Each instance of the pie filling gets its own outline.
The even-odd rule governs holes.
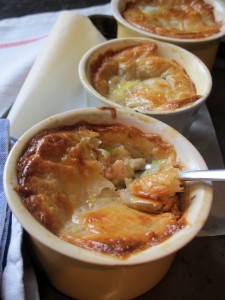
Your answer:
[[[30,140],[18,161],[17,168],[18,184],[14,189],[19,193],[25,206],[36,219],[49,230],[63,240],[82,248],[117,257],[123,259],[132,254],[162,242],[185,226],[186,222],[184,215],[185,204],[181,199],[184,189],[178,179],[178,172],[182,167],[177,160],[174,147],[161,139],[159,135],[144,133],[133,127],[128,127],[120,124],[106,125],[95,125],[84,122],[80,122],[72,126],[42,131]],[[134,199],[149,203],[148,210],[144,207],[139,210],[133,203]]]

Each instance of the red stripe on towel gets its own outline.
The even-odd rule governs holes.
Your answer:
[[[12,42],[10,43],[0,44],[0,48],[7,48],[20,46],[32,43],[47,37],[49,35],[44,35],[44,36],[33,39],[21,41]]]

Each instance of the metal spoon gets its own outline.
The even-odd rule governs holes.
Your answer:
[[[207,181],[205,180],[214,181],[225,181],[225,170],[223,169],[220,169],[216,170],[195,170],[181,171],[179,174],[179,179],[185,181]]]
[[[214,181],[225,181],[225,169],[219,169],[215,170],[184,170],[179,172],[179,179],[183,181],[207,181],[205,180]],[[145,169],[146,170],[150,169],[151,168],[151,164],[146,164]]]

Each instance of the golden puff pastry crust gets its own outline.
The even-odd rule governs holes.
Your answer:
[[[151,33],[164,36],[181,39],[193,39],[209,37],[219,32],[221,28],[221,22],[217,22],[214,15],[214,10],[212,5],[203,0],[139,0],[135,1],[128,1],[125,9],[123,12],[123,16],[129,23],[138,28]]]
[[[157,54],[157,45],[154,43],[140,43],[140,44],[123,48],[116,51],[109,51],[97,58],[90,67],[93,87],[102,95],[108,99],[114,102],[129,108],[140,110],[172,111],[189,105],[198,100],[201,96],[197,94],[195,86],[184,68],[174,60],[162,57]]]
[[[17,163],[18,185],[14,188],[22,198],[24,204],[30,212],[43,226],[62,239],[74,245],[90,250],[117,257],[122,259],[134,253],[155,245],[163,241],[185,226],[184,212],[179,195],[182,188],[177,177],[180,166],[173,146],[162,140],[160,136],[149,133],[144,133],[135,128],[119,124],[109,125],[92,125],[83,121],[72,126],[43,131],[36,135],[27,145]],[[143,198],[152,204],[152,211],[148,212],[139,211],[129,205],[128,200],[133,197]],[[151,164],[151,170],[144,170],[146,164]],[[164,184],[168,179],[168,185]]]

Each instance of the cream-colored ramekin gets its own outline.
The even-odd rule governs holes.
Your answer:
[[[129,0],[111,0],[111,7],[113,15],[117,21],[118,26],[117,33],[117,37],[121,38],[128,37],[146,37],[155,39],[166,42],[172,43],[181,47],[182,47],[198,56],[207,66],[211,70],[213,66],[220,41],[223,36],[225,36],[225,3],[220,0],[205,0],[209,3],[214,7],[214,13],[216,21],[222,22],[222,26],[220,32],[206,38],[190,39],[185,39],[173,38],[159,35],[147,32],[136,27],[127,22],[123,17],[122,14],[126,5]]]
[[[123,106],[108,99],[96,91],[91,82],[91,67],[95,62],[97,58],[109,50],[115,51],[126,47],[143,43],[150,43],[154,42],[158,46],[157,54],[162,57],[172,59],[182,65],[195,85],[197,93],[202,96],[199,100],[190,105],[173,111],[145,110],[135,110],[139,112],[158,119],[173,127],[184,135],[188,134],[189,129],[194,120],[199,108],[207,99],[210,94],[212,87],[212,77],[206,65],[197,57],[188,51],[182,48],[172,44],[145,38],[119,38],[117,39],[109,40],[94,47],[87,51],[81,59],[78,70],[81,82],[86,92],[88,106],[109,105],[107,106],[122,108]],[[126,108],[129,110],[134,110],[131,108]]]
[[[127,299],[132,299],[148,291],[160,281],[169,269],[177,251],[183,247],[193,239],[201,229],[206,221],[209,214],[212,200],[212,190],[210,182],[199,182],[187,184],[186,194],[189,204],[186,213],[187,225],[165,241],[155,246],[130,256],[126,259],[120,259],[83,249],[63,241],[43,227],[30,213],[23,204],[19,195],[15,192],[14,187],[17,183],[16,169],[17,161],[29,140],[36,134],[44,129],[70,125],[83,120],[95,124],[110,124],[119,123],[135,127],[143,131],[158,134],[166,141],[174,145],[179,159],[185,165],[186,169],[206,169],[207,167],[202,157],[196,149],[189,141],[176,131],[162,122],[144,115],[122,109],[105,108],[89,108],[70,111],[47,118],[30,129],[19,139],[10,152],[4,170],[4,188],[8,203],[12,211],[30,237],[34,254],[38,263],[53,286],[63,293],[77,299],[93,300],[110,299],[116,300]]]

